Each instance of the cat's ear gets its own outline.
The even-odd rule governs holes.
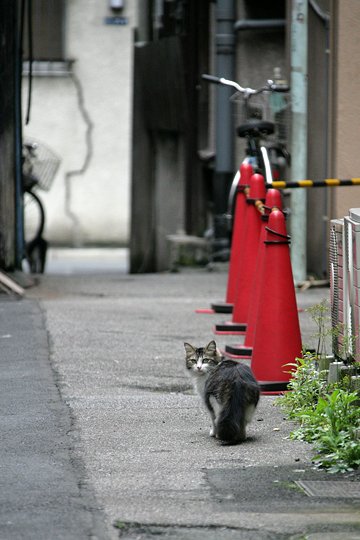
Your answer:
[[[187,355],[192,354],[195,352],[195,348],[193,346],[186,342],[184,342],[184,344],[185,350]]]
[[[217,349],[216,342],[213,340],[209,342],[205,349],[207,354],[215,354]]]
[[[213,356],[214,360],[221,361],[222,357],[222,355],[220,351],[217,347],[216,342],[213,340],[209,342],[209,343],[205,349],[206,354],[210,356]]]

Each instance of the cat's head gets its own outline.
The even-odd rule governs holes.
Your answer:
[[[205,347],[201,347],[197,348],[185,342],[184,345],[186,353],[186,368],[192,376],[200,377],[209,374],[218,365],[222,358],[214,340],[213,340]]]

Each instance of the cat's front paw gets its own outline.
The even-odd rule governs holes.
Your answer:
[[[209,433],[210,437],[216,437],[215,428],[213,427],[211,428]]]

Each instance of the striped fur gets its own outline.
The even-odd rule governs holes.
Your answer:
[[[245,364],[223,358],[217,348],[215,341],[211,341],[206,347],[196,348],[188,343],[184,343],[186,354],[186,367],[193,380],[194,386],[202,398],[210,414],[212,421],[210,435],[217,438],[226,444],[235,444],[246,440],[246,426],[250,421],[258,403],[260,394],[259,387],[249,367]]]

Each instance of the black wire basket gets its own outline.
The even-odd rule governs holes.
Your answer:
[[[290,92],[265,92],[258,94],[250,95],[246,101],[242,93],[235,93],[232,99],[235,105],[235,120],[237,126],[255,121],[268,121],[274,123],[275,131],[271,138],[276,140],[280,143],[286,144],[290,138],[291,111],[290,102]]]

